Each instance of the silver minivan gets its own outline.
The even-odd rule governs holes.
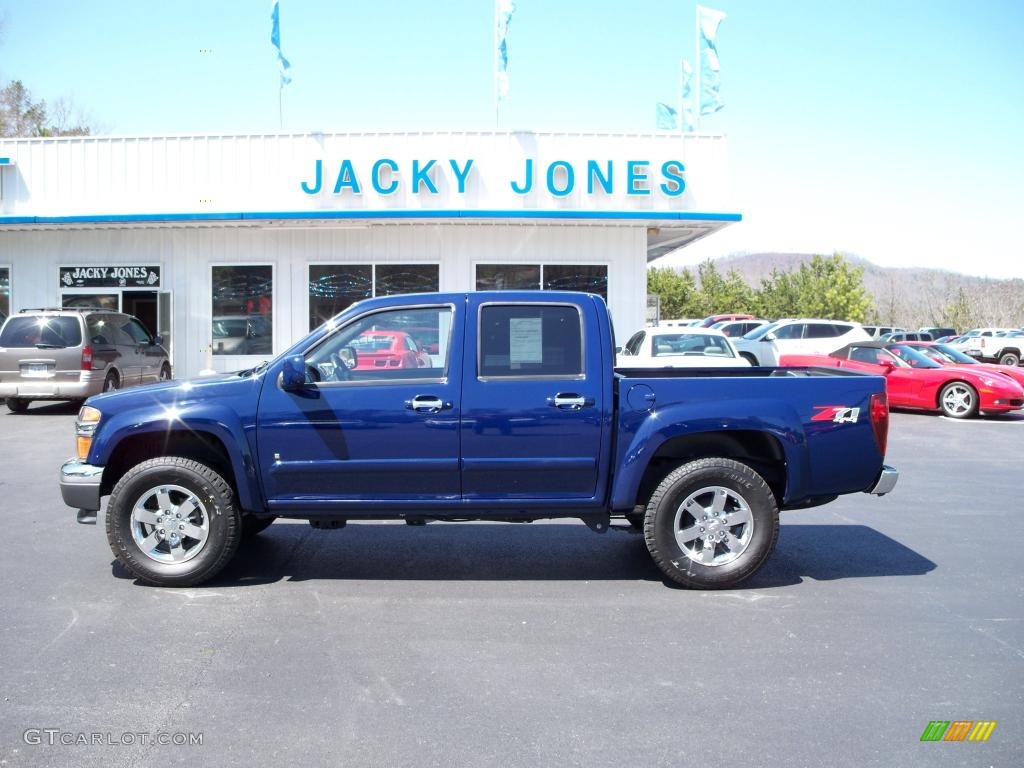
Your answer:
[[[0,328],[0,395],[12,412],[23,412],[32,400],[67,400],[80,401],[92,395],[125,387],[171,379],[170,360],[159,336],[155,337],[133,316],[98,308],[57,308],[53,309],[27,309],[11,315]]]

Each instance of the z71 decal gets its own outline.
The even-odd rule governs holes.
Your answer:
[[[816,422],[829,421],[837,423],[855,423],[859,420],[860,407],[832,406],[813,406],[816,412],[812,417],[811,421]]]

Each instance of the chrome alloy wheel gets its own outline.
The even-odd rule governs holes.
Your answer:
[[[942,396],[942,402],[943,410],[948,414],[952,416],[962,416],[971,412],[975,406],[974,399],[975,397],[973,389],[963,384],[951,384],[945,389]]]
[[[688,496],[677,509],[674,520],[673,529],[676,541],[683,553],[695,563],[707,566],[719,566],[734,562],[747,548],[753,535],[753,517],[748,503],[735,490],[719,486],[710,486],[698,490]]]
[[[209,534],[210,520],[206,508],[197,496],[186,488],[175,485],[159,485],[141,494],[132,511],[130,522],[133,539],[143,553],[152,560],[166,564],[176,564],[186,562],[199,554],[207,543]]]

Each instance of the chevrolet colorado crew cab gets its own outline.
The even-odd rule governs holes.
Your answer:
[[[577,518],[602,534],[614,518],[641,529],[652,558],[670,580],[690,588],[730,588],[754,574],[769,558],[779,533],[779,510],[811,507],[857,491],[881,495],[893,489],[899,473],[884,463],[889,413],[883,377],[812,369],[614,369],[614,339],[608,309],[600,296],[549,290],[382,296],[355,304],[275,358],[250,370],[90,397],[76,421],[78,455],[59,470],[62,496],[82,522],[94,522],[104,496],[106,534],[116,558],[143,583],[184,587],[208,581],[226,565],[246,537],[259,533],[279,517],[305,519],[316,528],[340,528],[351,522],[394,518],[415,526],[434,521],[476,520],[526,522],[547,518]],[[367,336],[405,332],[414,340],[427,328],[436,342],[417,366],[394,365],[389,356],[361,360]]]

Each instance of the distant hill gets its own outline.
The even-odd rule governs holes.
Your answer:
[[[863,267],[863,284],[874,299],[875,322],[912,328],[943,325],[951,321],[951,309],[957,302],[962,289],[966,301],[966,321],[959,325],[1024,327],[1024,280],[983,278],[942,270],[918,268],[885,268],[859,257],[846,255],[846,259],[850,264]],[[802,262],[811,260],[812,254],[778,253],[744,253],[720,257],[714,262],[722,274],[735,270],[751,287],[759,287],[762,279],[768,277],[773,269],[781,271],[796,271]]]

